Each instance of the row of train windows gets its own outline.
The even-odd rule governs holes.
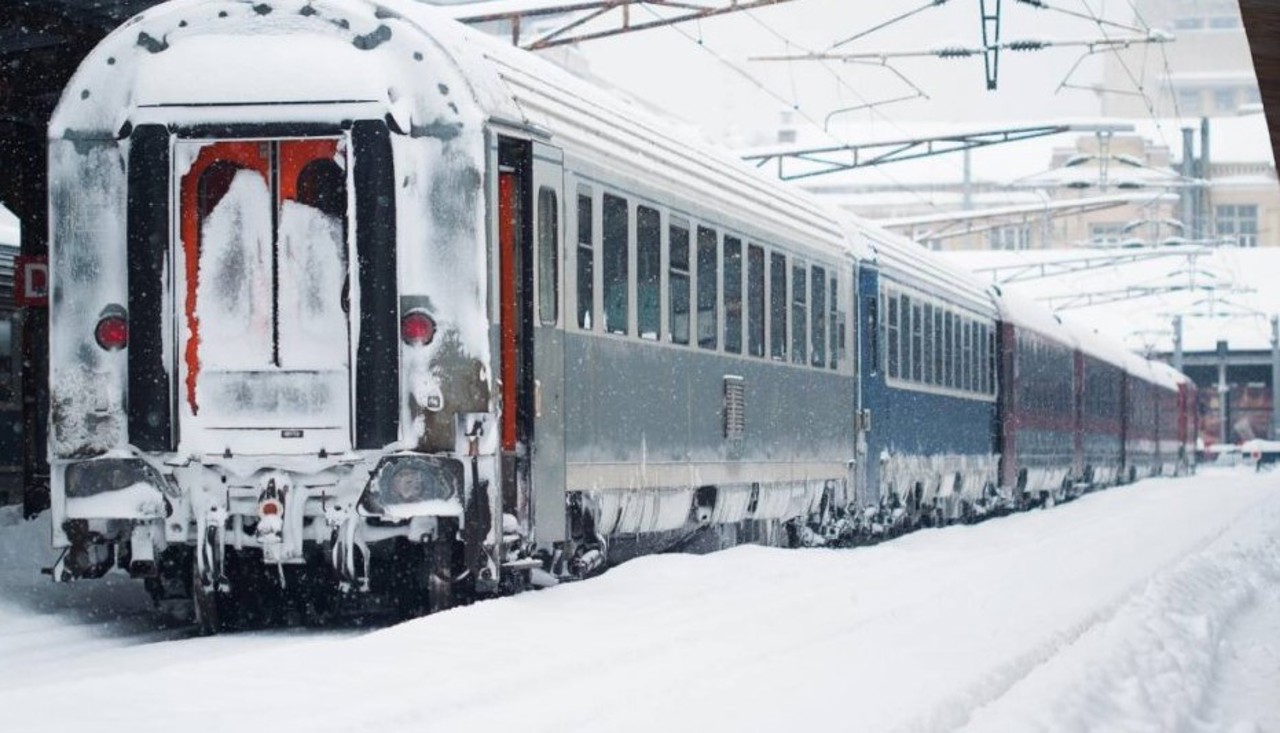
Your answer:
[[[1047,344],[1039,339],[1032,338],[1025,341],[1017,351],[1018,366],[1016,371],[1018,378],[1016,383],[1018,404],[1028,410],[1069,415],[1072,409],[1074,369],[1074,359],[1070,349]]]
[[[757,245],[725,233],[722,239],[717,229],[670,216],[663,243],[662,214],[656,209],[642,204],[635,207],[635,237],[631,239],[631,209],[627,199],[606,193],[601,196],[601,239],[598,259],[593,225],[597,209],[594,197],[585,187],[578,194],[577,220],[576,323],[581,330],[594,330],[595,270],[597,260],[601,265],[602,329],[621,336],[631,334],[630,291],[635,288],[635,332],[641,338],[723,351],[751,356],[771,359],[834,369],[847,354],[846,313],[840,308],[838,282],[824,267],[807,264]],[[667,295],[667,323],[662,323],[661,293],[665,284]],[[632,241],[635,249],[635,274],[629,272]],[[666,248],[666,271],[661,264],[664,244]]]
[[[886,356],[884,366],[889,378],[923,385],[987,395],[995,394],[995,332],[989,324],[905,294],[889,291],[882,309],[886,312],[885,327]]]

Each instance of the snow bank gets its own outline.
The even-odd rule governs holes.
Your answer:
[[[1157,576],[1013,688],[997,702],[975,714],[965,731],[1015,730],[1095,733],[1116,732],[1195,730],[1214,691],[1214,684],[1221,671],[1223,644],[1238,617],[1255,605],[1260,594],[1280,588],[1280,537],[1274,534],[1280,523],[1280,503],[1272,501],[1259,512],[1245,515],[1234,532],[1212,540],[1201,552],[1191,554]],[[1276,639],[1256,639],[1251,642],[1267,644],[1280,650]],[[1227,730],[1210,724],[1209,730]]]
[[[967,725],[972,730],[1169,730],[1169,722],[1186,721],[1207,701],[1218,642],[1253,590],[1280,587],[1275,571],[1280,556],[1280,491],[1273,476],[1218,471],[1182,480],[1150,480],[1057,507],[976,525],[917,533],[880,546],[850,551],[741,548],[708,556],[656,556],[635,561],[594,580],[459,609],[355,638],[315,638],[282,649],[273,643],[244,644],[242,635],[183,654],[187,642],[159,645],[152,653],[116,657],[114,668],[89,677],[68,660],[68,681],[47,684],[1,680],[0,703],[12,731],[127,727],[131,731],[220,730],[240,724],[250,709],[256,726],[283,730],[474,731],[518,727],[527,731],[784,730],[950,731]]]

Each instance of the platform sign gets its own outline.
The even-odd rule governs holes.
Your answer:
[[[47,257],[43,255],[20,255],[15,260],[15,298],[19,307],[48,307],[49,279]]]

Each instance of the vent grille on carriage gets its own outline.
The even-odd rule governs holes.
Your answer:
[[[733,376],[725,376],[724,381],[724,433],[726,439],[735,440],[741,440],[745,433],[745,383],[743,377]]]

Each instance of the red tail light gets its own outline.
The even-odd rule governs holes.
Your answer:
[[[111,351],[125,348],[128,343],[128,322],[123,316],[113,314],[102,317],[95,329],[95,337],[98,344],[101,348]]]
[[[280,516],[283,512],[283,505],[278,499],[266,499],[261,502],[259,506],[259,515],[263,517],[276,516]]]
[[[409,345],[416,346],[427,345],[433,341],[436,329],[436,323],[431,317],[420,311],[414,311],[407,314],[402,318],[401,327],[402,340]]]

